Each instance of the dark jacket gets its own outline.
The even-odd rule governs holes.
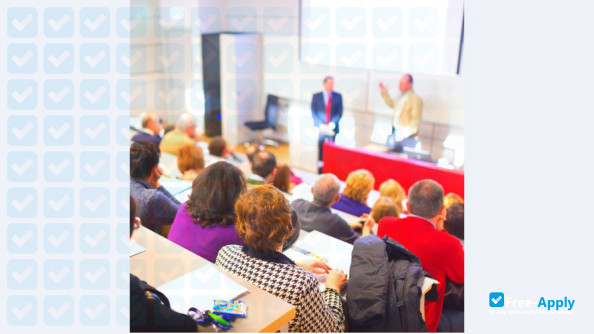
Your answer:
[[[301,228],[306,231],[310,231],[315,230],[341,240],[352,244],[358,237],[354,230],[350,227],[346,221],[337,215],[331,212],[329,208],[323,207],[302,199],[297,199],[291,203],[299,218],[301,224]]]
[[[321,124],[326,124],[326,108],[323,94],[324,93],[320,92],[313,95],[311,105],[312,117],[314,121],[314,125],[317,127]],[[339,132],[339,123],[342,116],[343,110],[342,98],[341,94],[332,91],[331,102],[330,116],[330,121],[335,123],[336,126],[334,131],[337,135]]]
[[[181,203],[162,186],[156,188],[145,181],[139,180],[131,179],[130,184],[130,193],[135,199],[137,207],[137,216],[141,218],[142,224],[158,234],[160,226],[172,224]]]

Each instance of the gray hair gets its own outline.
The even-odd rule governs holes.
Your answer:
[[[323,206],[327,206],[331,204],[334,199],[339,192],[340,187],[340,183],[337,177],[330,173],[322,174],[316,181],[313,188],[313,195],[314,201]]]
[[[440,184],[430,179],[427,179],[416,182],[409,190],[408,197],[408,201],[410,208],[410,213],[424,218],[431,219],[438,215],[443,206],[444,198],[444,190]]]
[[[195,127],[196,125],[196,120],[195,116],[189,113],[185,113],[180,116],[180,117],[177,122],[176,125],[180,130],[184,131],[193,126]]]

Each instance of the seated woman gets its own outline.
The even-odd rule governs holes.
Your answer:
[[[330,269],[321,262],[311,261],[307,263],[296,264],[282,253],[283,244],[292,233],[292,228],[289,203],[282,193],[271,185],[263,185],[254,188],[241,195],[234,206],[237,217],[237,229],[240,236],[245,242],[246,246],[229,245],[222,248],[218,255],[216,264],[272,294],[297,307],[295,318],[289,322],[289,332],[344,332],[345,318],[341,302],[340,291],[346,283],[346,276],[342,271],[330,270],[326,279],[326,289],[320,293],[318,280],[308,269]]]
[[[371,210],[367,204],[367,199],[370,192],[373,188],[375,180],[372,174],[368,171],[364,169],[360,169],[350,173],[347,178],[346,182],[346,186],[339,201],[332,206],[332,208],[357,216],[360,216],[364,214],[369,214],[370,210]]]
[[[187,145],[181,147],[178,152],[178,157],[177,161],[179,170],[183,175],[179,179],[187,181],[193,181],[197,176],[205,167],[205,163],[204,154],[202,148],[192,145]]]
[[[380,197],[376,202],[371,210],[371,214],[375,221],[378,222],[384,217],[388,216],[391,217],[399,217],[399,213],[396,205],[393,200],[389,197]]]
[[[134,275],[130,273],[130,332],[198,332],[198,326],[193,319],[186,315],[173,311],[170,307],[170,303],[166,296]],[[130,237],[132,237],[133,231],[140,226],[140,218],[136,218],[136,204],[134,199],[131,195],[130,200]]]
[[[132,144],[130,150],[130,193],[137,201],[137,212],[146,227],[157,233],[160,233],[160,227],[166,225],[170,225],[174,219],[181,203],[163,187],[159,183],[159,179],[163,173],[160,167],[158,167],[160,155],[159,147],[151,142],[139,141]]]
[[[238,244],[243,245],[242,239],[238,236],[235,225],[236,217],[234,210],[235,202],[240,194],[246,189],[246,183],[242,172],[232,164],[220,160],[204,169],[193,182],[191,194],[187,202],[181,205],[174,220],[168,235],[168,239],[177,244],[210,261],[214,262],[221,247],[231,244]]]
[[[444,205],[447,210],[451,205],[452,205],[456,203],[464,204],[464,201],[462,197],[455,193],[454,193],[451,192],[444,196]]]
[[[406,192],[398,182],[392,179],[388,179],[381,184],[379,188],[380,197],[388,197],[392,199],[397,207],[398,213],[397,218],[402,213],[404,213],[404,208],[403,201],[406,200]]]
[[[273,185],[278,189],[286,193],[290,193],[292,187],[291,180],[291,171],[289,166],[285,163],[279,163],[277,166],[275,175],[273,181]]]

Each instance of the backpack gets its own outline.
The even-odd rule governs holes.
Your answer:
[[[351,276],[347,287],[347,306],[349,317],[349,331],[356,332],[426,332],[427,328],[420,311],[420,303],[422,295],[422,287],[425,277],[430,277],[423,269],[419,259],[413,254],[394,240],[386,236],[382,239],[374,235],[369,235],[355,240],[352,256],[350,271]],[[425,295],[427,299],[435,299],[436,294],[433,288],[430,296]]]

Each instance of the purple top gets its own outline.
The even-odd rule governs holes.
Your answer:
[[[369,214],[371,210],[367,205],[363,204],[341,194],[340,200],[331,207],[334,209],[345,212],[358,217],[365,213]]]
[[[185,209],[187,202],[185,202],[180,207],[174,220],[168,235],[168,239],[190,251],[214,263],[220,249],[224,246],[232,244],[241,245],[246,245],[238,235],[234,224],[224,226],[218,225],[214,225],[203,227],[194,222]]]

